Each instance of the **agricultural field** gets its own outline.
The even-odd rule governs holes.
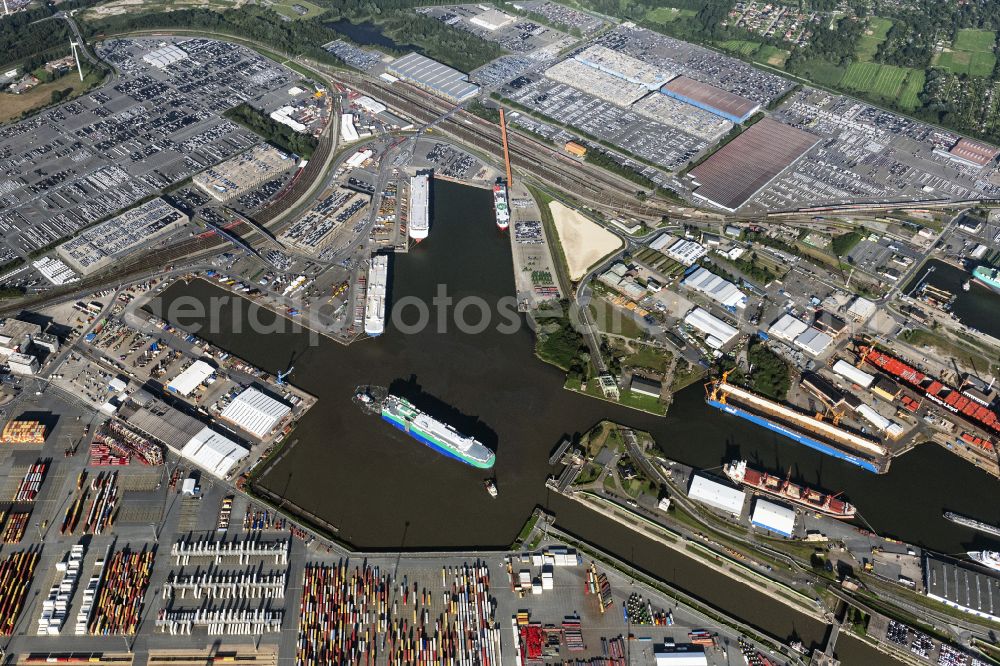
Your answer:
[[[921,105],[918,96],[924,87],[926,76],[925,70],[912,70],[908,75],[898,99],[899,106],[907,110],[911,110],[915,109]]]
[[[728,52],[744,57],[749,57],[754,55],[762,47],[761,43],[752,41],[740,40],[729,40],[731,41],[715,42],[718,47]]]
[[[840,83],[843,88],[872,94],[888,100],[899,100],[902,104],[905,97],[907,105],[916,106],[916,96],[923,87],[923,73],[908,68],[872,63],[855,62],[851,64]]]
[[[986,77],[992,73],[996,63],[996,57],[993,52],[996,37],[994,31],[970,29],[958,30],[952,48],[946,48],[935,57],[934,65],[957,75],[978,76]]]
[[[312,18],[323,13],[324,9],[306,0],[285,0],[281,2],[274,2],[269,5],[271,9],[283,16],[292,20],[302,20]]]
[[[862,62],[870,62],[873,58],[882,42],[884,42],[893,23],[890,19],[874,16],[869,18],[867,28],[865,32],[858,40],[855,49],[855,53],[858,60]]]
[[[645,17],[647,21],[658,24],[663,25],[674,22],[680,18],[694,16],[696,12],[690,9],[681,9],[670,7],[658,7],[647,12]]]

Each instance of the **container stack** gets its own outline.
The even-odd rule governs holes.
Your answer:
[[[84,590],[82,604],[78,614],[75,629],[75,634],[79,636],[87,635],[88,629],[99,589],[103,578],[104,571],[107,560],[107,552],[104,557],[96,560],[94,566],[95,572],[88,581],[88,585]]]
[[[32,581],[34,570],[39,559],[38,552],[23,551],[10,554],[0,561],[0,635],[11,636],[13,632]]]
[[[30,512],[12,512],[7,515],[2,534],[0,540],[5,544],[19,544],[23,537],[30,518]]]
[[[65,559],[56,565],[57,571],[62,572],[62,579],[51,588],[48,597],[42,602],[42,611],[38,620],[37,635],[59,635],[67,619],[73,595],[77,586],[83,562],[85,551],[85,546],[79,544],[73,546]]]
[[[109,466],[125,466],[129,464],[130,460],[129,455],[119,455],[119,452],[113,452],[111,447],[107,444],[96,440],[91,445],[88,466],[92,467]]]
[[[39,445],[44,444],[46,433],[46,427],[37,420],[20,420],[14,419],[6,423],[0,435],[0,443],[7,444],[34,444]]]
[[[16,490],[12,501],[17,502],[32,502],[36,499],[46,472],[48,465],[47,461],[39,460],[30,467],[21,480]]]
[[[134,635],[140,619],[144,595],[148,586],[154,560],[153,551],[133,552],[126,548],[114,553],[108,560],[88,628],[88,633],[92,635]]]
[[[573,652],[580,652],[585,650],[585,645],[583,641],[581,621],[579,616],[566,616],[563,621],[562,624],[564,638],[568,651]]]
[[[118,488],[117,484],[118,470],[111,472],[101,472],[91,483],[90,489],[93,494],[93,498],[86,513],[83,529],[83,533],[90,533],[96,535],[100,535],[113,526],[114,519],[118,498]]]

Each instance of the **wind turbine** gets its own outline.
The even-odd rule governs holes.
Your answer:
[[[73,56],[75,60],[81,82],[84,80],[84,76],[83,76],[79,58],[77,51],[78,42],[71,40],[70,44]],[[4,0],[5,4],[6,6],[6,0]]]

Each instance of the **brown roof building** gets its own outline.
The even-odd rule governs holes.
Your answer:
[[[962,138],[948,151],[948,156],[953,159],[981,169],[995,159],[1000,152],[997,148],[981,142],[971,140],[966,138]]]

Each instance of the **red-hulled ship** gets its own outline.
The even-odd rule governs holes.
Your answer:
[[[746,461],[735,461],[724,466],[724,471],[728,478],[737,484],[746,486],[781,499],[800,505],[818,513],[840,519],[852,519],[856,513],[856,508],[851,504],[832,495],[793,483],[788,480],[749,467]]]
[[[922,393],[929,399],[949,411],[984,429],[992,435],[1000,435],[1000,416],[990,407],[966,395],[961,391],[945,383],[934,377],[921,372],[900,359],[868,346],[860,346],[860,352],[864,361]]]

